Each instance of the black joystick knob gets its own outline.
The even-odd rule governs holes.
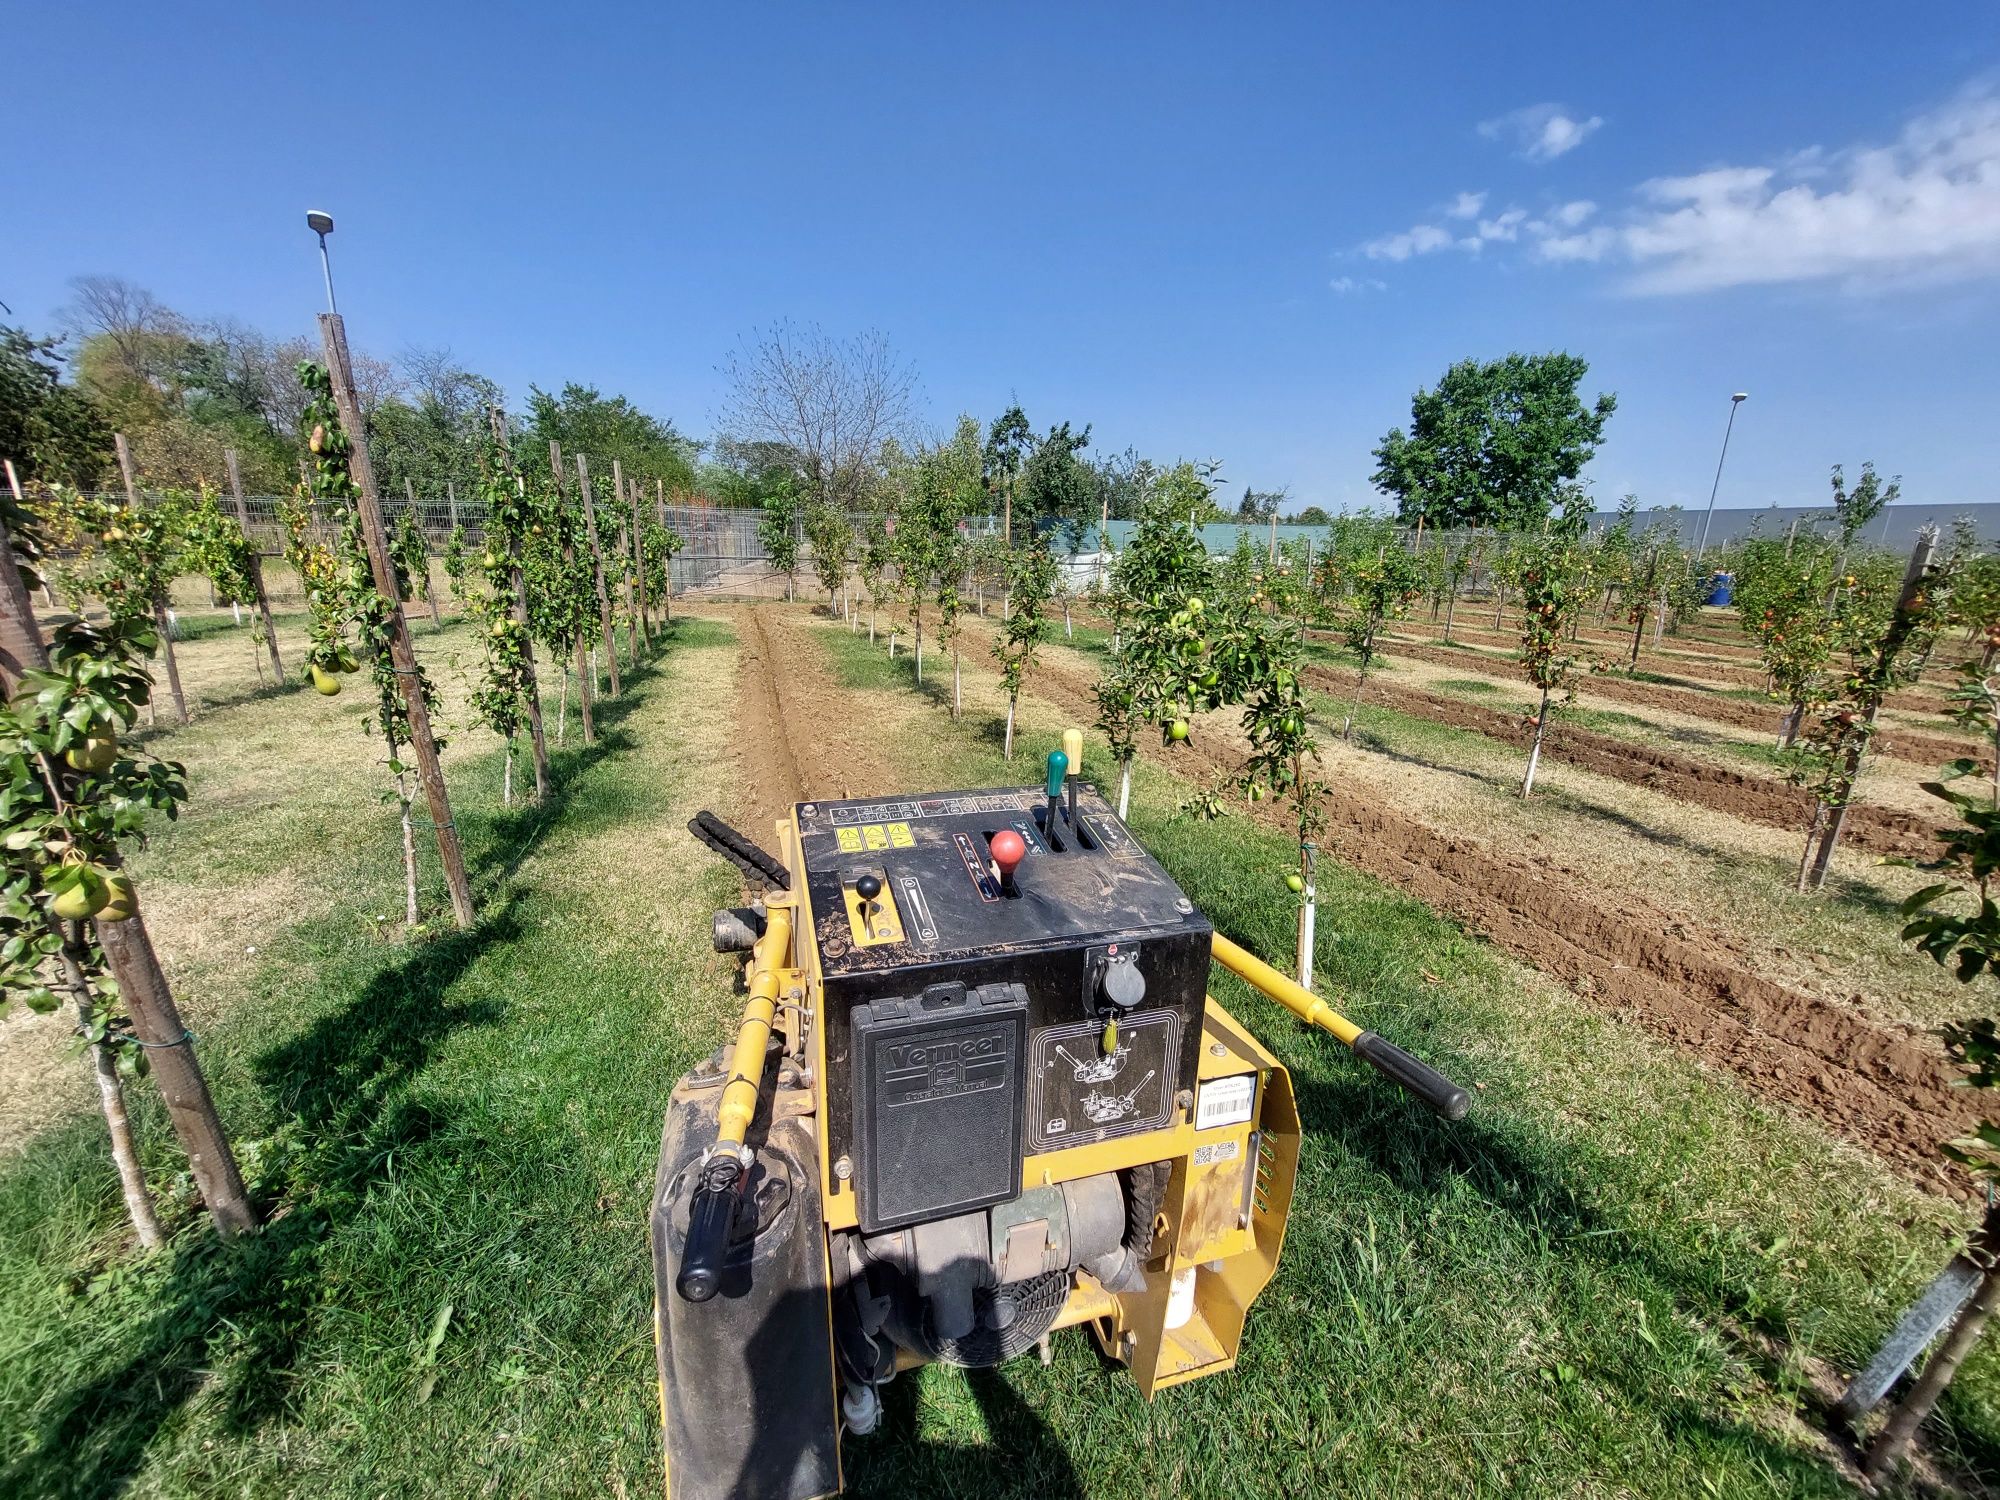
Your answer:
[[[863,874],[856,879],[854,886],[857,895],[864,901],[872,902],[881,894],[883,887],[881,879],[873,874]]]

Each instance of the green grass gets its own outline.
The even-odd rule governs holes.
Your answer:
[[[726,704],[727,633],[689,621],[664,668],[600,712],[601,746],[559,756],[560,798],[547,811],[498,811],[498,757],[488,753],[454,773],[455,810],[483,906],[479,928],[408,946],[379,940],[367,915],[394,897],[398,863],[384,813],[352,813],[345,829],[289,822],[294,837],[330,839],[314,870],[331,887],[247,965],[255,1000],[200,1028],[201,1054],[273,1222],[259,1235],[225,1248],[193,1223],[166,1254],[115,1258],[118,1206],[95,1119],[84,1118],[40,1136],[0,1178],[0,1490],[11,1495],[214,1494],[605,1494],[615,1481],[643,1494],[660,1485],[644,1228],[662,1104],[675,1076],[718,1039],[729,1004],[725,971],[700,952],[704,913],[735,892],[723,866],[687,851],[636,870],[620,858],[635,837],[656,842],[711,791],[718,744],[691,744],[676,728],[689,705]],[[157,1180],[173,1185],[176,1164],[158,1110],[142,1102],[140,1127]],[[215,840],[288,826],[283,804],[216,816]],[[433,1367],[423,1357],[427,1334],[450,1307]]]
[[[1964,1220],[1880,1168],[1547,985],[1412,899],[1330,863],[1321,875],[1321,975],[1359,1019],[1480,1088],[1474,1116],[1457,1128],[1436,1122],[1315,1034],[1222,975],[1216,991],[1285,1057],[1299,1088],[1307,1135],[1293,1220],[1279,1277],[1252,1313],[1240,1368],[1145,1405],[1073,1340],[1062,1341],[1053,1371],[1013,1366],[996,1380],[928,1370],[892,1404],[897,1442],[850,1442],[849,1461],[868,1493],[1494,1494],[1835,1495],[1851,1493],[1798,1419],[1809,1359],[1853,1367],[1941,1259],[1946,1234]],[[1238,818],[1204,825],[1167,814],[1186,787],[1143,762],[1135,782],[1134,827],[1220,927],[1269,956],[1291,949],[1287,844]],[[1028,701],[1015,763],[998,759],[994,721],[974,707],[956,728],[940,714],[925,735],[905,736],[909,776],[928,785],[1020,781],[1053,743],[1060,722]],[[1962,1466],[1990,1473],[2000,1448],[2000,1359],[1986,1350],[1951,1399],[1949,1439]],[[861,641],[827,638],[842,680],[880,690],[907,686],[907,675]],[[1025,1467],[1010,1477],[980,1454]]]
[[[662,1105],[673,1078],[722,1039],[732,1007],[725,966],[705,950],[706,911],[734,896],[734,881],[679,826],[727,785],[731,646],[725,631],[689,620],[662,666],[601,711],[604,745],[559,756],[560,803],[544,812],[498,810],[498,756],[466,732],[448,762],[485,917],[477,931],[407,945],[378,934],[399,877],[388,813],[364,794],[370,777],[296,771],[327,714],[358,721],[363,705],[283,692],[212,713],[184,735],[198,801],[141,863],[162,909],[219,904],[217,943],[176,963],[219,1100],[274,1221],[243,1244],[217,1246],[194,1219],[157,1109],[141,1107],[139,1129],[182,1236],[156,1257],[120,1255],[116,1190],[92,1118],[46,1130],[0,1173],[0,1492],[9,1496],[657,1494],[660,1482],[645,1224]],[[1365,1022],[1481,1088],[1471,1120],[1447,1127],[1225,975],[1216,989],[1292,1066],[1307,1124],[1298,1198],[1280,1276],[1253,1311],[1238,1371],[1145,1401],[1075,1333],[1061,1337],[1052,1369],[1027,1359],[986,1375],[931,1368],[896,1381],[882,1434],[845,1445],[851,1492],[877,1496],[1848,1494],[1795,1418],[1806,1355],[1857,1360],[1936,1264],[1957,1214],[1541,981],[1416,902],[1330,863],[1321,879],[1324,986]],[[1143,763],[1133,825],[1224,929],[1273,957],[1290,948],[1284,841],[1237,818],[1204,825],[1167,815],[1184,785]],[[990,675],[969,655],[967,720],[918,701],[924,733],[883,737],[913,787],[1026,780],[1062,726],[1030,697],[1016,761],[1001,761]],[[1969,1365],[1945,1413],[1957,1462],[1990,1473],[2000,1461],[2000,1382],[1990,1350]],[[820,647],[858,705],[908,711],[910,663],[834,629]],[[228,914],[288,878],[304,893],[257,917],[253,955]]]
[[[1492,681],[1484,679],[1443,679],[1432,685],[1436,690],[1452,693],[1488,695],[1500,691],[1500,685]]]

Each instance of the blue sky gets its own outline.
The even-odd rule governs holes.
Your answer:
[[[1873,459],[1931,506],[2000,498],[2000,12],[1989,4],[1799,4],[1712,10],[1602,6],[991,7],[842,5],[246,7],[7,4],[0,16],[15,91],[0,141],[0,296],[29,327],[49,327],[70,275],[116,272],[193,316],[230,314],[275,333],[309,332],[321,292],[306,206],[336,214],[335,274],[353,340],[372,351],[444,345],[510,390],[589,379],[705,435],[720,404],[719,365],[738,338],[779,317],[884,332],[920,372],[925,419],[989,418],[1016,393],[1035,423],[1091,422],[1101,447],[1222,460],[1225,485],[1290,486],[1297,503],[1364,504],[1372,445],[1453,359],[1559,347],[1584,355],[1621,405],[1589,477],[1601,501],[1632,489],[1650,503],[1704,504],[1731,390],[1750,390],[1731,448],[1723,504],[1820,502],[1831,462]]]

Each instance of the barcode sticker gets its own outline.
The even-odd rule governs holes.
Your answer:
[[[1214,1163],[1236,1160],[1240,1152],[1241,1142],[1233,1138],[1225,1141],[1207,1143],[1195,1147],[1192,1158],[1195,1166],[1206,1166]]]
[[[1245,1074],[1206,1081],[1201,1085],[1196,1110],[1195,1128],[1199,1130],[1247,1122],[1252,1118],[1256,1091],[1256,1074]]]

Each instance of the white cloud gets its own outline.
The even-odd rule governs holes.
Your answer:
[[[2000,97],[1970,92],[1911,122],[1893,144],[1794,157],[1781,167],[1725,167],[1641,184],[1641,205],[1620,228],[1619,249],[1636,270],[1630,289],[1643,292],[1687,292],[1750,284],[1843,280],[1854,284],[1968,279],[2000,273]]]
[[[1564,106],[1552,102],[1524,107],[1480,124],[1477,131],[1485,138],[1510,142],[1520,156],[1531,162],[1542,163],[1554,160],[1579,146],[1605,123],[1599,115],[1582,120],[1570,114]]]
[[[1344,296],[1386,291],[1386,282],[1372,278],[1359,278],[1343,275],[1330,280],[1329,287],[1337,295]]]
[[[1471,231],[1429,222],[1364,243],[1359,251],[1371,259],[1403,260],[1451,248],[1473,254],[1490,245],[1518,244],[1531,259],[1558,264],[1599,264],[1627,271],[1626,290],[1649,294],[1696,292],[1745,285],[1828,282],[1869,288],[2000,276],[2000,95],[1972,90],[1911,121],[1891,143],[1834,150],[1816,146],[1787,154],[1772,165],[1721,164],[1696,173],[1652,179],[1637,186],[1626,209],[1604,217],[1592,201],[1578,198],[1532,212],[1514,204],[1485,217],[1486,195],[1460,194],[1443,217],[1475,220]],[[1489,122],[1481,131],[1498,135],[1501,122]]]

